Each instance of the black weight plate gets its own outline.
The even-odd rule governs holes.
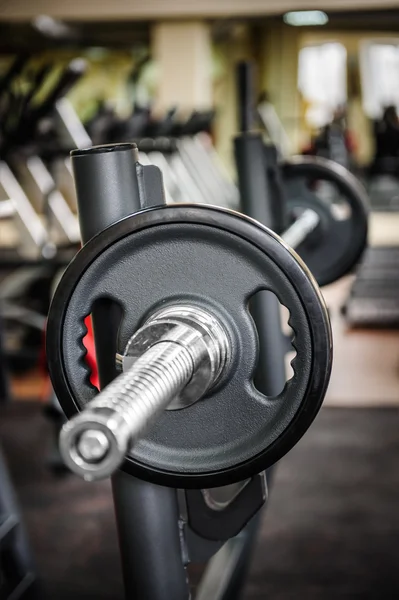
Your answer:
[[[284,455],[306,431],[319,409],[327,387],[331,366],[331,332],[325,305],[310,273],[300,260],[275,234],[254,221],[231,211],[205,206],[175,205],[143,211],[116,223],[85,245],[66,271],[54,297],[49,316],[47,332],[47,355],[54,388],[64,410],[69,417],[96,395],[90,384],[81,341],[85,331],[83,321],[96,299],[105,297],[120,304],[124,314],[119,333],[119,351],[123,350],[130,336],[153,310],[166,303],[194,301],[212,309],[227,324],[234,357],[226,374],[209,399],[204,399],[186,409],[164,412],[145,437],[135,447],[122,468],[135,475],[160,484],[177,487],[211,487],[242,480],[264,470]],[[247,307],[250,297],[261,289],[271,289],[290,312],[290,323],[295,333],[296,358],[293,362],[294,375],[281,394],[273,398],[264,396],[254,388],[252,380],[257,358],[257,334]]]
[[[333,282],[350,272],[359,260],[366,246],[368,225],[367,195],[362,185],[347,169],[330,160],[319,157],[295,157],[282,166],[288,213],[293,213],[309,208],[316,211],[320,219],[320,223],[316,231],[309,236],[296,250],[309,268],[319,284],[323,286]],[[343,218],[337,219],[334,213],[334,205],[322,200],[308,184],[316,184],[321,181],[332,183],[340,195],[340,199],[345,201],[338,208],[345,211]]]

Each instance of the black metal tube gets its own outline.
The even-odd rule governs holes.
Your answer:
[[[23,99],[20,114],[22,115],[21,120],[24,119],[25,120],[30,107],[30,103],[35,95],[41,87],[46,78],[49,74],[52,68],[51,64],[44,64],[39,70],[35,75],[35,76],[30,89]]]
[[[84,243],[117,221],[141,209],[136,166],[138,155],[137,146],[133,144],[112,144],[108,145],[75,150],[71,152],[72,162],[77,198],[81,236]],[[93,325],[95,337],[96,353],[101,387],[107,385],[115,376],[115,348],[117,329],[120,321],[117,308],[99,303],[93,310]]]
[[[274,230],[279,226],[276,220],[277,212],[274,204],[276,200],[268,174],[267,165],[265,161],[265,149],[262,136],[258,134],[249,132],[253,125],[254,93],[253,66],[249,61],[238,64],[237,76],[238,113],[239,117],[241,134],[235,139],[235,156],[241,200],[241,208],[244,213]],[[285,382],[285,348],[280,319],[280,306],[276,297],[268,291],[257,293],[251,304],[251,312],[257,327],[259,338],[259,359],[255,382],[259,390],[268,395],[276,395],[283,389]]]
[[[126,598],[130,600],[188,600],[189,592],[180,544],[179,519],[176,491],[138,480],[119,470],[112,478],[113,491]],[[72,151],[72,160],[77,196],[82,239],[84,243],[113,223],[141,209],[137,173],[135,164],[138,159],[136,144],[119,144]],[[116,340],[118,317],[114,307],[101,303],[92,309],[97,361],[102,388],[114,376],[115,353],[114,345]]]
[[[0,96],[9,89],[9,87],[12,82],[22,71],[27,64],[30,58],[28,54],[24,54],[17,56],[11,65],[8,70],[0,80]]]
[[[276,147],[271,144],[264,146],[264,153],[265,167],[268,177],[271,201],[271,209],[273,216],[273,225],[274,231],[280,235],[288,227],[288,223],[286,201],[280,165],[278,163],[278,155]]]
[[[274,230],[276,226],[273,205],[274,200],[268,177],[267,167],[265,163],[264,144],[261,136],[257,134],[245,133],[235,138],[235,156],[237,168],[242,212]],[[259,338],[259,359],[255,382],[260,391],[268,395],[275,395],[281,392],[286,381],[285,370],[285,346],[283,334],[281,329],[280,308],[278,300],[272,293],[266,291],[256,294],[251,305],[251,312],[257,327]]]
[[[128,143],[124,144],[112,144],[71,151],[73,172],[75,181],[82,241],[86,243],[89,239],[115,222],[141,209],[135,162],[138,162],[138,153],[136,144]]]
[[[254,67],[251,62],[246,61],[238,64],[237,67],[237,84],[238,106],[238,110],[239,130],[244,133],[249,131],[253,128],[254,106],[254,82],[253,71]]]
[[[251,562],[260,530],[263,510],[260,510],[251,520],[245,528],[237,537],[238,543],[242,544],[240,551],[239,558],[231,578],[228,583],[222,598],[219,600],[242,600],[243,592],[247,580]]]
[[[0,404],[6,403],[10,398],[10,393],[8,372],[6,363],[6,359],[4,349],[4,335],[3,323],[1,313],[0,316]]]
[[[261,135],[256,133],[250,133],[237,136],[234,141],[235,157],[241,201],[241,206],[242,212],[255,219],[261,223],[269,227],[274,228],[273,200],[269,183],[266,165],[265,164],[264,145],[263,140]]]
[[[179,524],[179,516],[176,491],[171,489],[158,486],[139,480],[119,471],[112,477],[112,483],[119,540],[121,554],[124,560],[122,567],[125,586],[126,600],[189,600],[189,593],[187,575],[183,563]]]
[[[67,95],[67,94],[85,73],[87,69],[86,62],[80,59],[73,59],[61,75],[59,79],[50,91],[48,95],[39,106],[28,115],[25,125],[27,127],[34,127],[39,121],[39,120],[47,116],[54,108],[57,100]]]

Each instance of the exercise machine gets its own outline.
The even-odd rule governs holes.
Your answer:
[[[54,390],[70,421],[63,428],[60,448],[69,467],[87,479],[112,476],[127,598],[189,598],[185,565],[191,560],[203,560],[215,554],[207,569],[198,597],[227,598],[228,583],[215,576],[216,564],[228,574],[246,555],[250,526],[266,498],[266,480],[263,472],[287,452],[305,432],[319,409],[327,387],[331,365],[331,333],[326,308],[314,281],[295,253],[267,228],[234,212],[210,206],[164,204],[160,173],[155,166],[141,166],[132,144],[75,151],[73,157],[83,247],[65,273],[55,293],[49,316],[47,335],[47,353]],[[248,299],[261,289],[271,289],[289,310],[296,354],[293,376],[278,396],[266,396],[256,389],[252,380],[258,357],[258,340],[261,334],[248,310]],[[85,316],[92,315],[102,393],[90,386],[88,368],[84,360]],[[212,488],[233,485],[216,492]]]
[[[360,182],[344,167],[326,158],[296,156],[282,158],[280,150],[273,144],[264,142],[262,134],[253,130],[255,119],[255,105],[253,99],[253,66],[248,61],[238,64],[237,75],[241,133],[235,140],[235,156],[242,202],[251,202],[251,215],[257,218],[269,210],[274,223],[273,229],[280,234],[290,226],[290,238],[286,241],[294,246],[309,268],[320,286],[330,284],[353,270],[366,248],[368,228],[368,200],[366,192]]]
[[[47,333],[47,356],[54,389],[68,420],[60,435],[61,452],[68,467],[88,481],[111,476],[125,585],[126,597],[186,600],[189,596],[186,567],[188,563],[209,561],[195,598],[221,600],[237,598],[244,582],[262,508],[266,503],[273,465],[302,437],[320,409],[330,377],[332,340],[327,310],[314,278],[290,245],[302,245],[319,224],[310,207],[297,214],[284,230],[285,212],[264,161],[264,149],[249,156],[254,136],[245,122],[235,142],[243,209],[251,218],[219,207],[196,204],[166,204],[159,168],[141,164],[134,144],[109,145],[73,151],[72,155],[83,247],[67,269],[56,290],[49,314]],[[90,314],[93,323],[101,392],[91,384],[85,344],[87,330],[85,321]],[[292,332],[288,340],[282,333],[278,311],[281,304],[287,308]],[[283,359],[289,349],[295,353],[292,376],[287,380]],[[280,231],[281,238],[267,228],[266,224]]]

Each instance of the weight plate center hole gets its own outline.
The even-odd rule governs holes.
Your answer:
[[[321,201],[330,211],[332,218],[336,221],[345,221],[350,219],[352,214],[351,208],[345,197],[335,184],[329,181],[320,180],[309,183],[309,188]]]

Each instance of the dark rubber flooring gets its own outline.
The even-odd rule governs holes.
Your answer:
[[[279,465],[246,590],[245,600],[332,600],[338,598],[399,599],[399,409],[345,409],[329,408],[322,411],[307,436]],[[36,404],[15,404],[0,410],[0,437],[19,496],[43,584],[50,600],[119,600],[123,597],[110,490],[108,482],[88,485],[73,477],[56,478],[46,469],[45,462],[50,436],[49,426]]]

